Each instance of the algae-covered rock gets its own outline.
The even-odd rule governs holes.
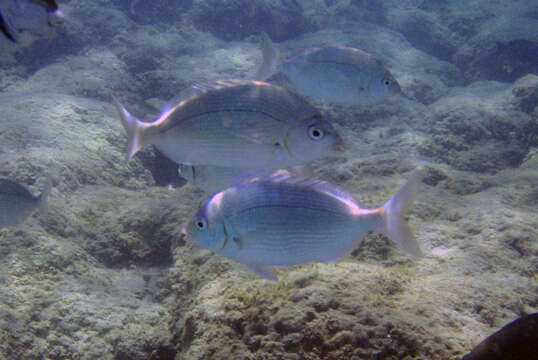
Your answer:
[[[274,41],[279,41],[295,37],[300,34],[313,29],[312,25],[308,19],[304,17],[302,7],[294,0],[273,0],[269,1],[261,0],[246,1],[242,0],[194,0],[192,10],[189,14],[195,24],[199,29],[210,32],[217,37],[224,40],[240,40],[250,35],[257,35],[263,31],[267,32]]]
[[[480,172],[494,172],[505,168],[519,166],[532,146],[536,146],[536,118],[528,115],[528,107],[526,98],[531,98],[538,84],[535,77],[511,86],[490,82],[474,84],[466,88],[454,89],[452,94],[429,106],[431,112],[425,119],[422,127],[432,135],[420,147],[420,153],[448,163],[459,169]],[[512,104],[520,104],[518,108]]]

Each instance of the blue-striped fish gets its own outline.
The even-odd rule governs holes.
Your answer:
[[[283,59],[272,43],[267,34],[263,33],[262,38],[263,62],[254,79],[265,81],[277,73],[284,73],[297,92],[304,95],[334,103],[353,105],[362,105],[376,103],[401,92],[400,86],[394,77],[378,58],[358,49],[348,47],[334,46],[315,47],[306,50],[302,53],[289,59]]]
[[[343,258],[358,246],[362,236],[372,231],[384,232],[396,243],[416,257],[422,253],[403,217],[406,209],[413,202],[423,173],[417,170],[404,185],[384,206],[373,210],[361,209],[351,196],[326,182],[283,175],[254,179],[227,189],[212,196],[183,229],[188,239],[219,254],[244,264],[266,279],[277,281],[274,267],[317,262],[331,262]]]
[[[309,161],[325,157],[343,150],[342,141],[330,123],[326,122],[317,109],[301,97],[283,88],[262,82],[254,81],[222,80],[203,87],[165,112],[153,122],[145,122],[135,118],[122,106],[115,101],[128,137],[127,161],[143,146],[153,144],[170,159],[180,164],[195,165],[212,165],[224,167],[273,170],[303,164]]]

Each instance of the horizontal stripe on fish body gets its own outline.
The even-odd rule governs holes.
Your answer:
[[[403,213],[414,197],[421,177],[414,173],[406,185],[382,207],[375,209],[361,209],[351,196],[330,184],[317,180],[296,178],[292,176],[282,175],[254,179],[228,189],[216,194],[202,207],[185,228],[185,232],[191,240],[217,253],[247,265],[259,274],[264,274],[264,267],[285,266],[315,262],[331,262],[345,256],[355,249],[364,235],[372,231],[381,231],[386,233],[397,243],[414,255],[420,255],[420,250],[403,220]],[[268,275],[269,280],[274,278]]]

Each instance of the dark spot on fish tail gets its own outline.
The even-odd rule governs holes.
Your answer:
[[[280,141],[279,143],[278,141],[274,143],[273,146],[276,147],[280,147],[281,146]]]
[[[5,22],[1,13],[0,14],[0,29],[8,39],[12,41],[12,42],[16,42],[15,38],[9,33],[7,26]]]
[[[242,247],[242,243],[241,238],[237,237],[233,237],[233,240],[236,245],[239,248],[237,249],[241,249]]]

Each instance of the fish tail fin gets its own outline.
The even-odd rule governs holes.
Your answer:
[[[263,62],[261,66],[258,70],[255,76],[255,80],[263,81],[267,79],[273,75],[277,70],[278,65],[281,61],[281,57],[278,51],[274,46],[272,42],[267,33],[262,32],[261,37],[261,45],[263,56]]]
[[[45,213],[48,207],[48,198],[50,194],[52,187],[53,184],[52,179],[50,175],[48,175],[43,189],[41,193],[38,198],[38,205],[39,213],[41,214]]]
[[[113,100],[116,107],[120,115],[122,124],[127,134],[128,140],[128,145],[126,155],[126,161],[129,162],[134,155],[143,147],[142,136],[143,122],[138,119],[129,113],[119,102],[115,96],[113,96]]]
[[[9,40],[13,42],[17,42],[16,40],[10,32],[9,28],[6,22],[3,17],[2,13],[0,13],[0,30]]]
[[[385,231],[393,242],[397,244],[410,254],[416,257],[420,257],[422,253],[418,243],[414,238],[411,230],[404,218],[405,212],[411,205],[415,199],[418,191],[418,187],[423,177],[423,170],[416,170],[401,189],[387,201],[383,207],[385,215]]]

